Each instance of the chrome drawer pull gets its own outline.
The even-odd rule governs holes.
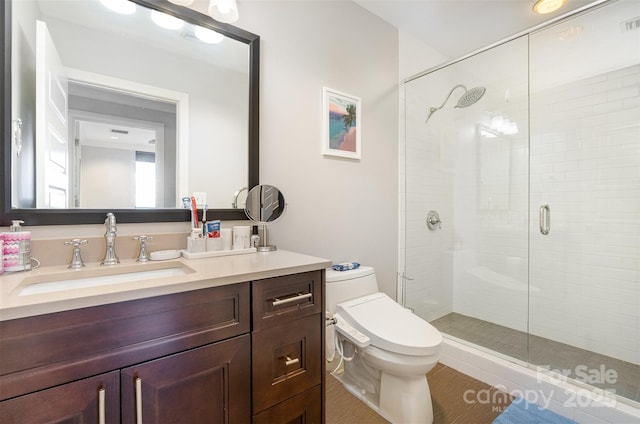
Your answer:
[[[288,366],[295,364],[300,362],[300,359],[298,358],[291,359],[288,355],[285,359],[285,365]]]
[[[300,294],[296,296],[289,298],[281,300],[277,298],[275,298],[272,302],[272,306],[276,306],[288,303],[294,302],[312,297],[312,293],[308,293],[304,294]]]
[[[141,380],[140,378],[136,378],[135,382],[136,398],[136,423],[138,424],[142,424],[142,385]]]
[[[104,388],[101,388],[98,393],[99,397],[99,410],[98,423],[101,424],[105,424],[105,401],[106,393]]]

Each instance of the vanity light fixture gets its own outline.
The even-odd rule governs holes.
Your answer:
[[[151,18],[154,23],[163,28],[171,30],[178,30],[182,28],[185,22],[173,16],[153,10],[151,12]]]
[[[99,0],[102,5],[114,12],[121,14],[129,15],[134,13],[136,9],[136,4],[128,0]]]
[[[238,19],[238,9],[236,0],[210,0],[208,8],[208,12],[211,17],[220,22],[225,23],[235,23]]]
[[[555,11],[562,7],[565,4],[566,0],[537,0],[533,7],[534,11],[539,14],[547,14]]]
[[[217,44],[223,41],[224,37],[223,35],[219,33],[209,29],[198,26],[196,26],[194,30],[194,35],[201,41],[208,44]]]

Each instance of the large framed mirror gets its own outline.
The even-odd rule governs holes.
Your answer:
[[[29,225],[83,224],[102,223],[107,212],[115,213],[120,223],[189,221],[189,209],[183,209],[182,198],[197,193],[201,204],[208,204],[208,216],[226,220],[245,220],[243,196],[259,179],[259,36],[227,24],[220,23],[199,12],[162,0],[120,0],[127,10],[113,11],[108,0],[6,0],[0,10],[4,31],[1,35],[4,49],[2,73],[2,158],[3,192],[0,198],[0,225],[7,225],[13,219],[21,219]]]

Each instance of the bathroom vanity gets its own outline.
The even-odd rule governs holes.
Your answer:
[[[286,423],[300,418],[309,423],[324,423],[324,268],[330,265],[329,261],[284,251],[208,259],[175,261],[191,272],[176,276],[67,290],[56,285],[49,293],[25,291],[25,286],[47,282],[56,276],[69,278],[70,272],[57,267],[4,276],[0,296],[0,422],[9,423],[65,422],[71,419],[98,423],[225,422]],[[145,264],[124,264],[125,269],[144,269]],[[97,268],[82,271],[81,276],[103,272]]]

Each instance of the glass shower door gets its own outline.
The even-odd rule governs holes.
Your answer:
[[[530,35],[530,133],[530,253],[529,352],[531,364],[555,370],[578,380],[640,402],[640,35],[640,31],[625,23],[639,19],[639,1],[616,2]]]
[[[492,351],[509,358],[526,361],[528,282],[528,74],[527,37],[521,37],[418,78],[405,84],[406,197],[405,202],[405,304],[448,336]],[[441,225],[428,225],[429,213],[437,211]]]

